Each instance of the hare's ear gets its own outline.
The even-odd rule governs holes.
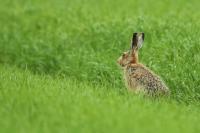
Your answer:
[[[141,48],[144,40],[144,33],[133,33],[132,41],[131,44],[131,48],[135,50],[137,50]]]

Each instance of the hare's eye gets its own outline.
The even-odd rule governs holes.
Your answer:
[[[124,54],[123,52],[122,57],[125,57],[125,53]]]

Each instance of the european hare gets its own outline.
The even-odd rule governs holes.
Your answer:
[[[142,46],[142,44],[144,40],[144,33],[133,33],[133,36],[131,44],[131,49],[128,51],[123,53],[121,57],[118,60],[118,64],[123,68],[124,72],[124,76],[126,83],[127,86],[129,90],[133,90],[135,92],[144,92],[145,94],[154,95],[167,95],[169,94],[169,90],[168,88],[160,78],[159,76],[154,73],[145,66],[144,65],[139,63],[138,56],[138,51]]]

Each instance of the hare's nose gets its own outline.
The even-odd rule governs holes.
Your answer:
[[[117,61],[118,64],[121,64],[121,62],[119,58]]]
[[[117,63],[121,66],[123,67],[124,66],[121,60],[117,60]]]

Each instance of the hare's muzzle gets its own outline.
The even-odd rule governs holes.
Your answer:
[[[120,57],[117,61],[118,64],[123,67],[124,66],[122,61],[122,57]]]

